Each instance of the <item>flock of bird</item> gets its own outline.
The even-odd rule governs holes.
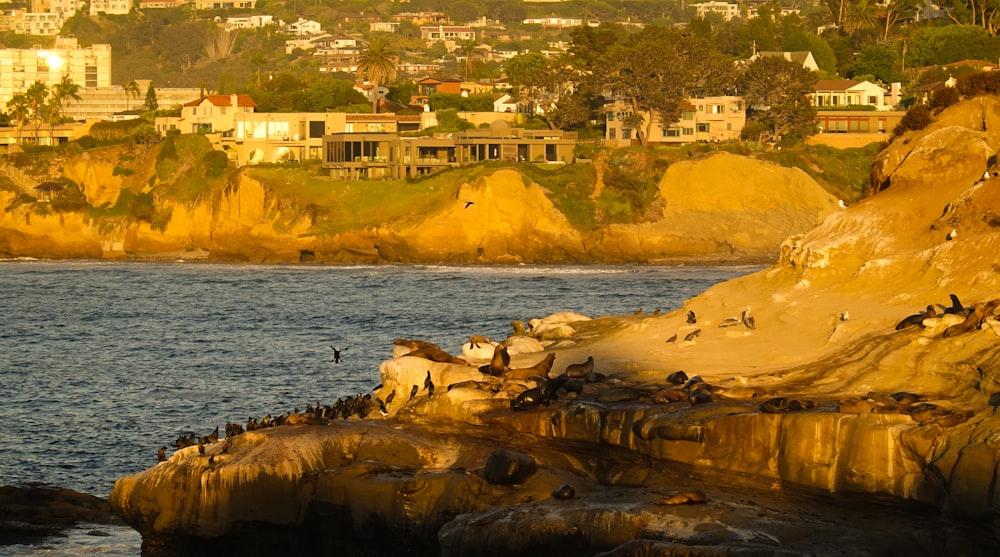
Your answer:
[[[569,364],[561,375],[549,376],[556,354],[550,353],[535,365],[524,368],[511,368],[507,347],[496,343],[491,361],[477,369],[486,376],[515,382],[521,391],[511,398],[510,409],[519,410],[541,405],[548,406],[564,394],[581,394],[586,384],[603,382],[607,376],[595,371],[593,355],[584,362]],[[258,420],[251,416],[245,424],[227,423],[225,427],[226,443],[245,432],[284,425],[328,423],[333,419],[366,418],[376,410],[383,416],[389,415],[388,406],[397,396],[394,389],[383,400],[368,393],[344,397],[329,405],[308,404],[304,412],[296,408],[292,412],[276,416],[269,414]],[[941,409],[910,393],[896,393],[890,396],[892,403],[885,397],[849,399],[840,403],[840,411],[849,413],[880,412],[909,413],[917,422],[929,421],[948,425],[963,418]],[[1000,298],[966,307],[955,294],[950,294],[951,306],[928,305],[924,311],[906,317],[895,326],[896,330],[925,326],[925,320],[951,314],[962,317],[963,321],[946,328],[943,336],[950,337],[981,327],[986,320],[995,317],[1000,306]],[[686,400],[692,405],[714,401],[721,396],[721,389],[706,382],[700,376],[690,377],[683,371],[677,371],[665,377],[669,386],[651,387],[645,397],[657,404]],[[394,344],[409,348],[409,356],[421,357],[431,361],[469,365],[466,360],[454,356],[432,343],[416,340],[397,339]],[[816,402],[786,397],[773,397],[758,405],[761,412],[778,413],[815,408]],[[200,454],[205,454],[205,446],[219,442],[219,427],[210,434],[200,437],[191,432],[182,433],[173,444],[179,450],[197,444]],[[724,319],[717,325],[721,328],[743,326],[750,330],[756,329],[756,321],[747,308],[740,315]],[[468,380],[448,385],[448,390],[455,388],[475,388],[497,393],[504,388],[500,382]],[[422,391],[432,398],[436,388],[429,369],[422,385],[412,384],[409,394],[411,400]],[[684,341],[692,342],[703,330],[696,327],[684,336]],[[687,311],[687,325],[698,325],[698,318],[694,311]],[[334,352],[333,362],[340,363],[344,349],[329,346]],[[475,347],[490,340],[475,334],[469,341]],[[167,446],[158,450],[158,461],[166,460]],[[676,333],[665,342],[675,342],[678,337]],[[524,386],[524,382],[536,384],[532,387]],[[380,384],[372,392],[382,390]]]

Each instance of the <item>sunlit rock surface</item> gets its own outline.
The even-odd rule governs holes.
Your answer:
[[[738,554],[994,555],[998,547],[1000,495],[996,489],[1000,448],[1000,324],[992,301],[1000,297],[1000,178],[982,178],[1000,144],[973,119],[973,127],[937,126],[901,137],[882,154],[875,176],[883,191],[827,218],[812,231],[786,239],[775,266],[713,287],[670,314],[549,320],[568,329],[561,340],[519,337],[546,349],[512,353],[509,369],[529,368],[552,352],[556,360],[543,376],[487,376],[478,370],[486,361],[436,362],[400,351],[381,365],[383,385],[372,400],[392,399],[383,416],[255,431],[209,446],[203,456],[193,447],[176,452],[166,463],[118,481],[111,498],[113,506],[156,547],[216,547],[249,539],[250,525],[268,524],[266,537],[327,554],[352,543],[385,555],[404,547],[421,554],[653,555]],[[496,451],[528,455],[535,469],[517,484],[490,483],[486,469]],[[896,324],[932,305],[937,315],[952,307],[952,294],[978,314],[921,316],[917,325],[896,331]],[[595,359],[592,374],[569,377],[590,355]],[[667,376],[682,369],[687,377],[671,384]],[[947,170],[934,170],[945,155]],[[963,152],[942,154],[956,144]],[[466,339],[454,339],[455,354]]]

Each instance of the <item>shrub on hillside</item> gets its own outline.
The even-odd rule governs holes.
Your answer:
[[[64,187],[51,199],[50,206],[53,211],[62,213],[73,212],[81,212],[90,208],[90,205],[80,188],[76,183],[71,180],[65,178],[61,178],[56,182]]]
[[[228,158],[223,151],[212,150],[205,154],[204,159],[206,166],[206,175],[212,177],[218,177],[224,173],[228,165]]]
[[[961,100],[961,95],[955,87],[945,87],[934,92],[929,100],[928,105],[932,112],[938,112],[950,106],[955,104]]]
[[[897,136],[909,131],[923,129],[933,121],[933,116],[930,108],[924,104],[919,104],[908,110],[892,133]]]
[[[967,98],[984,95],[993,95],[1000,94],[1000,72],[990,71],[960,76],[956,80],[956,88],[961,95]]]

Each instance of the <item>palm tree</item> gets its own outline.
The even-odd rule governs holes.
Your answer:
[[[878,18],[877,7],[875,3],[868,0],[856,0],[856,2],[848,7],[844,17],[843,26],[843,30],[848,34],[854,34],[860,31],[867,31],[875,29],[879,23]]]
[[[79,93],[80,87],[73,80],[69,74],[64,74],[59,83],[55,84],[52,88],[51,95],[58,108],[58,112],[60,117],[65,110],[66,103],[71,100],[79,102],[82,98]],[[54,123],[50,121],[50,127]]]
[[[472,61],[474,54],[477,50],[477,45],[475,39],[469,39],[464,41],[461,47],[465,56],[465,80],[468,81],[471,71]]]
[[[373,113],[378,113],[378,90],[383,81],[387,84],[396,78],[396,56],[384,39],[380,38],[373,38],[364,48],[359,56],[357,73],[360,78],[373,84],[374,88],[372,101],[373,105]]]
[[[251,59],[251,63],[257,67],[257,88],[260,89],[261,85],[261,67],[267,62],[267,58],[261,53],[258,53],[253,55]]]
[[[30,113],[30,109],[28,97],[23,93],[18,93],[13,95],[6,105],[7,112],[12,121],[16,122],[18,129],[18,143],[22,142],[22,134],[23,128],[29,120]]]
[[[125,93],[126,97],[126,111],[130,110],[130,101],[132,97],[138,98],[140,93],[138,84],[133,80],[129,81],[121,85]]]
[[[40,126],[46,111],[46,105],[49,94],[49,88],[43,81],[35,81],[25,92],[30,119],[35,125],[35,141],[38,142]]]

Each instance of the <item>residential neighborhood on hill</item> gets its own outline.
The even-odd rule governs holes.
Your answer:
[[[802,6],[768,2],[639,3],[628,10],[574,12],[575,0],[555,3],[523,2],[489,8],[475,1],[440,7],[425,2],[374,9],[324,8],[279,2],[257,5],[256,0],[90,0],[35,0],[8,3],[0,16],[0,105],[3,111],[0,145],[24,144],[53,145],[84,136],[93,122],[146,118],[158,133],[203,133],[237,165],[314,159],[329,164],[330,136],[358,133],[371,135],[372,154],[362,148],[360,157],[391,160],[386,175],[401,176],[428,171],[405,162],[423,158],[458,163],[489,159],[573,161],[563,150],[567,141],[597,141],[607,146],[664,145],[756,139],[772,142],[818,134],[885,134],[892,132],[910,106],[932,102],[934,95],[955,85],[957,75],[998,69],[995,63],[976,60],[976,55],[1000,60],[1000,42],[972,20],[967,25],[925,25],[932,13],[910,0],[893,0],[890,10],[863,18],[855,12],[864,5],[847,0],[846,13],[816,3]],[[793,107],[768,101],[768,84],[752,77],[755,65],[788,74],[796,84]],[[481,140],[468,127],[496,130],[509,125],[518,146],[471,154],[461,141]],[[431,137],[440,127],[437,111],[455,110],[464,136],[425,146],[404,137],[406,133]],[[333,104],[302,99],[321,78],[348,83],[351,93]],[[781,111],[811,110],[806,122],[788,130],[775,123]],[[45,108],[22,101],[40,87],[55,100]],[[540,125],[564,132],[535,136],[522,129]],[[539,156],[527,139],[557,146]],[[676,90],[649,81],[643,71],[663,83],[682,84]],[[216,82],[190,79],[211,70]],[[939,35],[937,51],[923,46]],[[964,38],[980,37],[975,49]],[[664,70],[678,64],[683,75]]]

